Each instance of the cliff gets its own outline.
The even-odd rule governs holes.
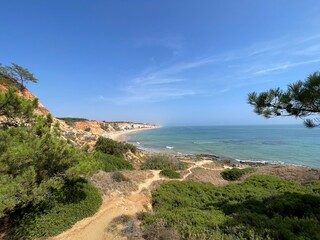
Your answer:
[[[90,120],[85,119],[81,118],[57,118],[53,117],[54,122],[59,124],[60,129],[62,138],[63,138],[72,142],[77,146],[81,147],[88,144],[90,148],[92,148],[100,136],[108,132],[112,132],[129,129],[151,128],[156,127],[156,125],[150,124],[127,122],[110,122]],[[29,100],[33,100],[38,98],[33,94],[26,88],[22,89],[20,84],[7,77],[0,75],[0,90],[7,91],[10,87],[14,87],[17,89],[16,92],[19,96],[22,96]],[[50,113],[50,112],[44,105],[39,102],[39,106],[35,109],[34,113],[40,115],[46,115]],[[4,116],[0,116],[0,123],[3,119],[4,122]]]
[[[150,128],[154,128],[158,127],[157,125],[146,123],[123,122],[109,122],[103,121],[87,120],[83,120],[81,121],[75,121],[71,123],[69,122],[70,126],[77,129],[82,130],[93,133],[94,134],[100,134],[98,135],[104,134],[109,132],[113,132],[127,130],[141,129]]]

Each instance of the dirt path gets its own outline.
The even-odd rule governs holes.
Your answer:
[[[146,195],[141,192],[144,188],[148,189],[155,182],[161,180],[170,180],[167,178],[160,177],[160,170],[152,170],[153,176],[147,179],[138,186],[138,190],[133,192],[128,196],[125,197],[121,196],[115,196],[111,198],[105,198],[100,208],[96,214],[91,217],[82,220],[78,222],[70,229],[54,237],[49,238],[48,240],[86,240],[90,239],[95,240],[113,240],[128,239],[125,237],[118,236],[105,230],[113,219],[122,215],[133,215],[141,211],[145,211],[145,206],[151,203]],[[192,169],[197,167],[204,168],[202,165],[212,162],[209,159],[197,162],[192,162],[193,165],[187,169],[188,173],[178,180],[183,181],[192,173]]]
[[[181,181],[185,180],[188,176],[192,174],[192,171],[191,170],[195,168],[200,167],[206,169],[213,170],[208,168],[206,168],[202,166],[208,163],[210,163],[213,161],[207,160],[201,160],[203,161],[193,162],[186,161],[184,162],[194,164],[185,171],[188,171],[188,173],[183,176],[181,180]]]

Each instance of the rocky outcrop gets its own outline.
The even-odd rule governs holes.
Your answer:
[[[63,138],[70,141],[75,145],[79,147],[84,147],[82,146],[89,145],[89,149],[93,149],[94,146],[99,137],[99,135],[79,129],[74,128],[68,125],[63,121],[58,119],[54,119],[55,122],[58,122],[61,133],[60,131],[62,138]]]
[[[76,129],[78,129],[90,132],[94,134],[103,134],[107,131],[103,129],[100,122],[92,120],[93,121],[83,121],[75,122],[73,123],[73,127]]]

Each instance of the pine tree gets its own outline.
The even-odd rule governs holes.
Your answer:
[[[315,117],[314,119],[306,118],[310,116],[319,115],[320,111],[320,72],[315,72],[309,75],[304,81],[299,81],[295,83],[288,85],[287,91],[284,91],[279,88],[269,90],[258,94],[255,92],[248,94],[248,103],[254,107],[254,112],[267,118],[273,117],[284,116],[291,116],[296,117],[303,118],[305,126],[310,128],[320,126],[320,118]]]

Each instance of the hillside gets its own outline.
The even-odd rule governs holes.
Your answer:
[[[29,100],[33,100],[37,98],[37,97],[30,92],[27,88],[23,88],[25,89],[21,90],[21,85],[13,80],[5,76],[0,74],[0,89],[6,91],[9,89],[7,88],[13,87],[17,89],[16,94],[20,96],[22,96]],[[35,113],[41,115],[45,115],[49,113],[50,113],[49,110],[44,107],[44,105],[39,102],[39,104],[37,108],[35,109]]]
[[[99,136],[109,132],[116,132],[116,131],[132,129],[150,128],[157,127],[153,124],[142,123],[124,122],[111,122],[90,120],[82,118],[59,118],[53,117],[54,122],[59,124],[59,127],[61,131],[61,135],[63,138],[72,142],[77,146],[81,147],[85,145],[92,147],[95,143],[99,137]],[[7,77],[3,75],[0,75],[0,89],[6,91],[10,88],[16,88],[16,94],[25,98],[31,101],[38,98],[26,88],[22,89],[20,84],[12,79]],[[35,109],[34,113],[38,115],[46,115],[51,112],[39,101],[38,107]],[[5,120],[4,116],[0,116],[0,122]]]

